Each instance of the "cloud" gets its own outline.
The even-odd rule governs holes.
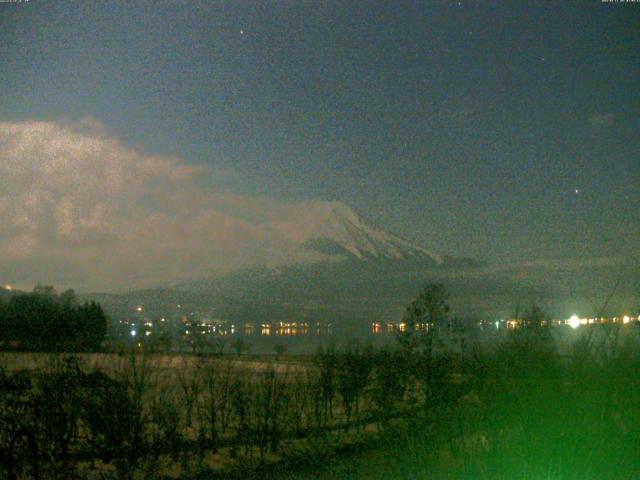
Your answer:
[[[87,117],[74,125],[45,122],[0,123],[0,282],[27,286],[39,282],[98,290],[119,290],[195,278],[284,256],[298,241],[291,234],[306,205],[289,205],[269,199],[237,195],[218,188],[202,186],[216,184],[236,172],[191,165],[179,158],[153,155],[127,147],[108,133],[105,126]]]
[[[616,267],[624,264],[628,260],[624,257],[586,257],[584,258],[552,259],[539,259],[514,265],[510,268],[537,269],[542,269],[555,270],[570,271],[593,268],[603,268]]]
[[[602,113],[600,114],[596,114],[591,116],[588,120],[591,127],[598,129],[606,128],[611,126],[616,119],[616,115],[613,113]]]

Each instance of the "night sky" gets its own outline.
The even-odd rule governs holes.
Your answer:
[[[0,3],[0,176],[0,250],[0,282],[32,283],[43,278],[66,284],[112,289],[115,283],[137,284],[133,273],[118,278],[113,259],[86,266],[101,255],[117,256],[124,247],[144,265],[173,254],[172,264],[149,275],[150,280],[177,274],[182,263],[193,264],[197,259],[174,253],[182,247],[203,254],[193,238],[199,235],[216,245],[236,244],[247,251],[268,250],[267,232],[279,213],[309,200],[336,200],[348,204],[374,223],[439,253],[476,258],[495,264],[527,262],[626,262],[640,255],[640,4],[602,3],[598,0],[575,2],[302,2],[84,2],[34,0],[20,3]],[[202,222],[216,222],[223,226],[212,233],[201,229]],[[135,225],[146,225],[152,233],[131,234]],[[161,248],[153,242],[164,235],[173,235]],[[240,250],[224,257],[248,259]],[[267,222],[260,209],[270,205]]]

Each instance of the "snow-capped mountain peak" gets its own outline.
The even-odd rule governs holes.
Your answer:
[[[443,262],[441,257],[421,247],[372,225],[361,217],[351,208],[340,202],[308,202],[304,212],[302,248],[325,254],[334,254],[343,253],[361,259],[369,257],[397,259],[415,257],[429,258],[439,264]]]

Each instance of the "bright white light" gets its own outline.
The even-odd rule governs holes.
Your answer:
[[[495,322],[496,329],[500,328],[499,327],[500,322],[498,321]]]
[[[630,317],[626,315],[623,318],[623,323],[625,324],[629,323],[630,319]]]
[[[136,330],[131,330],[130,334],[131,334],[132,337],[135,337],[136,335]]]
[[[139,305],[136,309],[138,312],[142,312],[143,310],[144,309],[140,306]]]
[[[571,316],[568,321],[571,328],[575,329],[579,327],[581,323],[581,322],[580,318],[576,315],[575,314]]]

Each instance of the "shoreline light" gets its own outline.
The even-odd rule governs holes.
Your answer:
[[[576,315],[574,314],[569,318],[568,323],[571,328],[576,329],[580,326],[581,322],[580,318]]]

